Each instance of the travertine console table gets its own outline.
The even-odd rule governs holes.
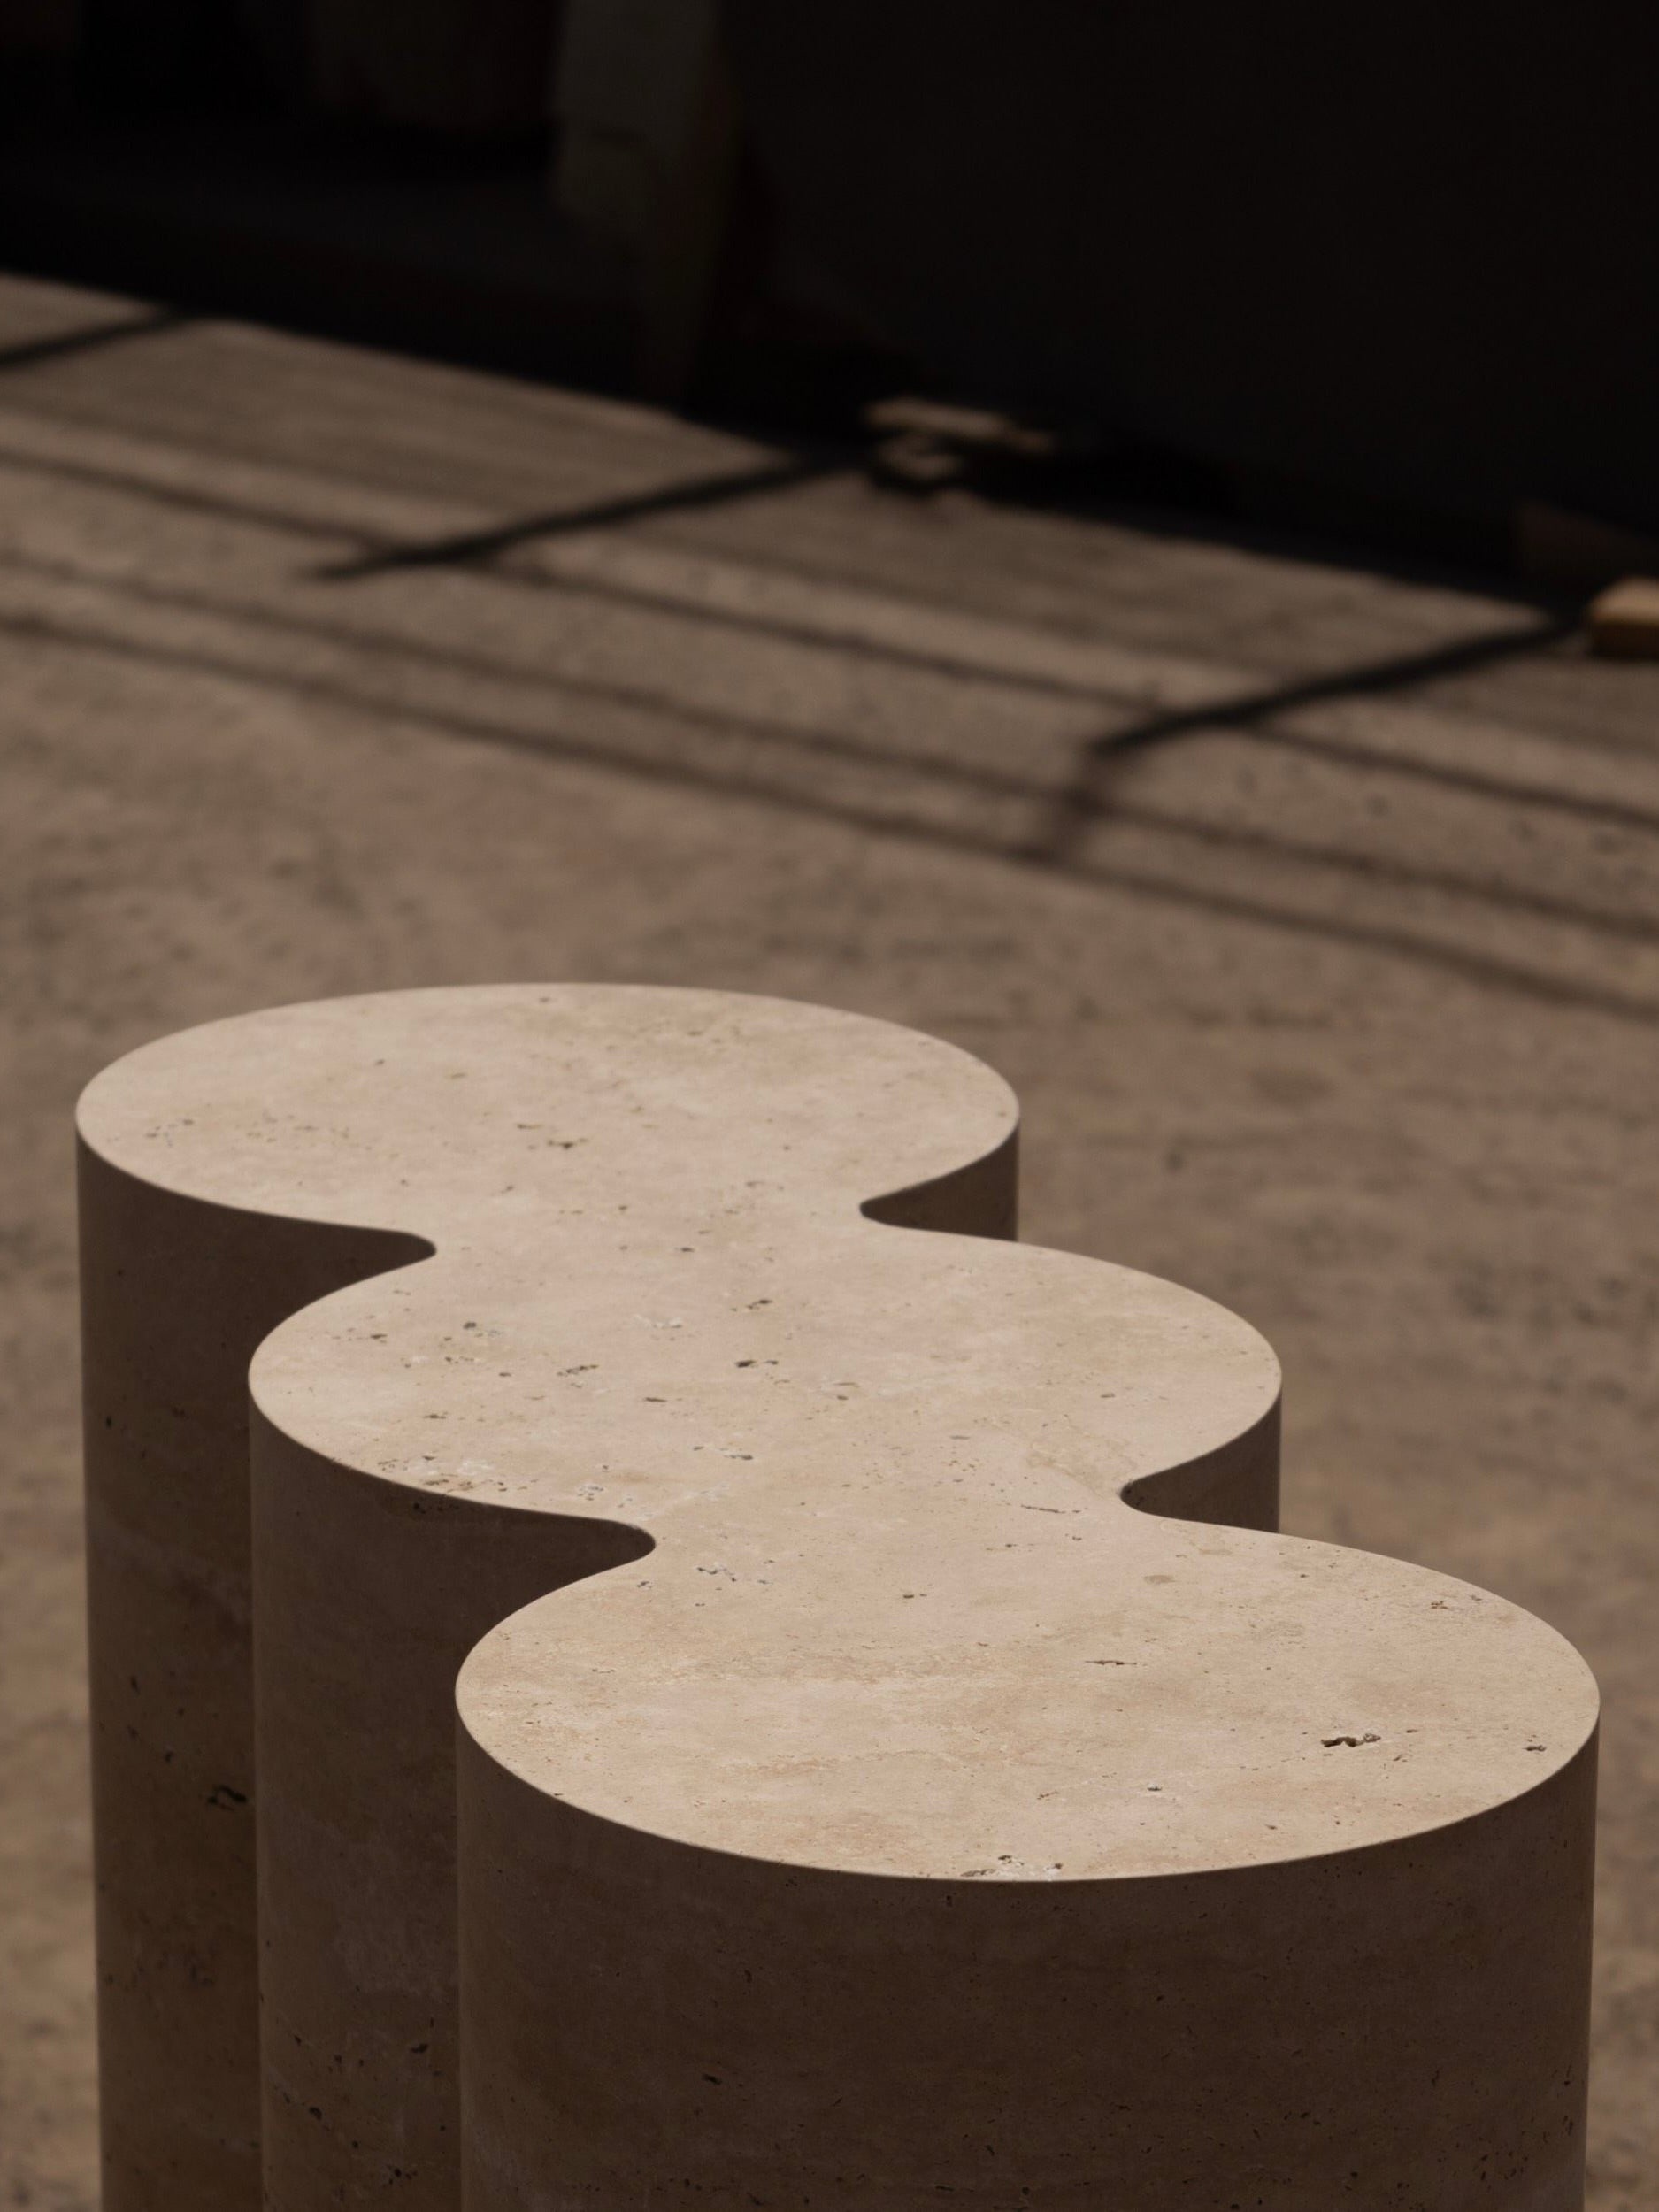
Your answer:
[[[427,2212],[917,2211],[948,2200],[992,2212],[1572,2212],[1580,2204],[1596,1697],[1584,1664],[1554,1632],[1502,1601],[1419,1568],[1275,1534],[1278,1370],[1263,1340],[1203,1298],[1112,1265],[1014,1245],[1015,1106],[999,1079],[954,1048],[883,1024],[781,1002],[664,990],[560,987],[430,991],[288,1008],[177,1035],[122,1060],[82,1100],[86,1385],[107,2212],[298,2212],[393,2204]]]

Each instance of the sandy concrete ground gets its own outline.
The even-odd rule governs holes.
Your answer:
[[[80,2212],[96,2201],[69,1116],[78,1087],[110,1056],[161,1032],[263,1002],[400,984],[531,977],[653,978],[796,995],[899,1018],[958,1041],[1004,1070],[1026,1101],[1030,1235],[1156,1270],[1222,1298],[1267,1331],[1287,1369],[1287,1525],[1466,1574],[1544,1613],[1587,1653],[1608,1698],[1591,2195],[1595,2212],[1659,2208],[1658,1374],[1659,669],[1594,664],[1520,603],[1141,527],[877,490],[852,472],[791,477],[788,456],[627,408],[228,326],[157,322],[127,303],[0,282],[0,545],[7,1184],[0,1804],[0,2203]]]

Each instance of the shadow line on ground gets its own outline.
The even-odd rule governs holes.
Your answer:
[[[30,366],[186,326],[195,319],[170,308],[158,308],[131,316],[111,319],[64,333],[19,342],[0,348],[0,373]]]
[[[343,627],[198,594],[161,589],[133,577],[112,581],[63,565],[0,554],[0,566],[55,581],[114,591],[121,597],[176,611],[235,622],[278,638],[354,653],[384,653],[389,659],[459,676],[621,707],[725,739],[736,737],[800,755],[828,758],[887,775],[903,774],[926,785],[1039,807],[1055,800],[1053,786],[1002,770],[939,756],[903,754],[834,730],[789,725],[682,700],[648,687],[504,665],[495,659],[379,629]],[[1429,891],[1636,943],[1659,943],[1659,919],[1583,905],[1547,894],[1347,848],[1280,834],[1250,825],[1196,818],[1118,795],[1109,801],[1087,792],[1067,801],[1087,812],[1090,826],[1117,822],[1148,829],[1211,849],[1254,854],[1332,870],[1396,888]],[[1659,814],[1632,810],[1620,826],[1659,837]],[[1018,856],[1042,864],[1048,856],[1035,839]],[[382,696],[381,711],[395,715],[403,710],[396,696]],[[244,681],[266,681],[265,671],[243,666]]]
[[[641,494],[630,495],[407,546],[383,548],[311,571],[314,580],[349,581],[412,569],[489,562],[502,554],[541,540],[620,526],[656,516],[707,509],[846,472],[845,459],[802,457],[706,476]]]
[[[500,723],[398,703],[303,675],[257,672],[207,654],[139,644],[129,639],[40,617],[3,616],[0,633],[285,692],[382,721],[389,718],[453,740],[487,744],[531,757],[563,759],[641,780],[690,789],[962,855],[1020,867],[1202,912],[1402,958],[1414,964],[1558,1008],[1600,1014],[1644,1027],[1659,1027],[1659,1002],[1631,994],[1572,982],[1504,959],[1405,931],[1311,915],[1206,886],[1171,880],[1146,871],[1039,856],[1026,848],[956,826],[896,818],[875,807],[799,792],[694,764],[619,757],[614,749],[567,733],[526,733]]]
[[[1432,649],[1219,699],[1213,704],[1156,713],[1118,735],[1103,733],[1088,749],[1099,759],[1133,752],[1168,738],[1223,727],[1248,728],[1257,741],[1369,770],[1624,827],[1647,830],[1659,820],[1639,809],[1463,768],[1408,758],[1359,741],[1265,726],[1266,718],[1324,700],[1375,695],[1547,647],[1576,633],[1576,621],[1557,618],[1518,629],[1509,626]],[[581,596],[672,614],[683,619],[940,674],[949,679],[1110,706],[1133,703],[1107,687],[1031,672],[1004,671],[852,634],[698,605],[665,595],[589,580],[563,580],[482,563],[476,572],[494,584]],[[120,471],[12,454],[0,457],[0,465],[154,499],[159,503],[310,540],[349,534],[349,531],[273,508],[180,486],[157,485]],[[1089,792],[1095,806],[1110,801],[1094,789],[1102,776],[1091,761],[1057,806],[1046,841],[1057,855],[1068,837],[1067,817]],[[1610,757],[1627,757],[1628,748],[1595,748]],[[1033,857],[1046,848],[1039,837]]]
[[[1578,618],[1553,615],[1520,629],[1510,626],[1423,651],[1269,686],[1204,706],[1158,713],[1120,731],[1101,734],[1084,747],[1078,775],[1056,803],[1053,821],[1031,849],[1032,859],[1061,859],[1101,813],[1112,811],[1110,787],[1117,765],[1139,752],[1190,735],[1222,730],[1246,731],[1279,748],[1379,768],[1454,788],[1535,803],[1529,789],[1459,767],[1400,758],[1365,746],[1277,727],[1263,731],[1262,724],[1306,707],[1348,699],[1372,697],[1548,649],[1578,632]],[[1562,810],[1603,819],[1606,803],[1553,793],[1548,802]]]

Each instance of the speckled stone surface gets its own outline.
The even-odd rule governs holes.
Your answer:
[[[1402,1563],[1275,1535],[1278,1369],[1249,1327],[1198,1296],[1113,1266],[1012,1245],[1015,1106],[997,1078],[950,1047],[882,1024],[775,1000],[565,985],[410,993],[280,1010],[182,1034],[130,1056],[91,1086],[81,1108],[107,2184],[109,2212],[255,2204],[259,2160],[276,2212],[385,2200],[483,2211],[683,2203],[911,2208],[950,2193],[984,2208],[1408,2207],[1569,2212],[1580,2200],[1595,1703],[1588,1671],[1554,1632],[1496,1597]]]

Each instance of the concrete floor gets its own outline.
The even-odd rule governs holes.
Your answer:
[[[959,1041],[1008,1073],[1027,1104],[1027,1233],[1167,1273],[1237,1307],[1272,1338],[1287,1369],[1287,1525],[1445,1567],[1535,1608],[1580,1643],[1608,1698],[1590,2204],[1599,2212],[1659,2208],[1659,667],[1596,664],[1521,601],[1162,529],[994,504],[963,489],[920,501],[766,447],[613,403],[7,280],[0,283],[0,614],[8,1189],[0,1312],[6,1434],[0,1552],[0,2203],[81,2212],[96,2201],[69,1115],[78,1087],[109,1057],[160,1032],[268,1002],[408,983],[534,977],[655,978],[802,995],[898,1018]]]

